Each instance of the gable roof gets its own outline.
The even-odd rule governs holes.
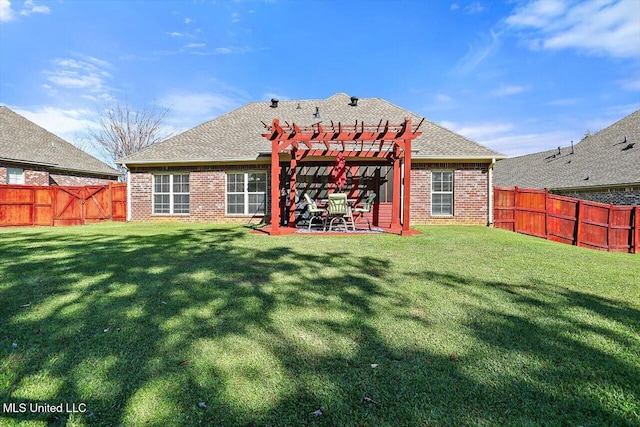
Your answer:
[[[87,173],[106,176],[114,178],[122,174],[120,172],[71,144],[4,106],[0,106],[0,161],[4,161],[22,164],[38,165],[49,169],[65,171]]]
[[[497,162],[494,168],[495,184],[499,186],[514,187],[560,189],[616,186],[640,184],[640,109],[608,127],[584,139],[574,146],[573,153],[571,147],[541,152],[507,159]]]
[[[353,123],[363,121],[368,124],[377,124],[382,120],[400,124],[407,117],[411,117],[414,125],[421,121],[422,117],[379,98],[360,98],[355,107],[350,106],[350,97],[341,92],[323,100],[305,100],[279,101],[277,108],[272,108],[270,102],[253,102],[131,155],[115,161],[121,164],[183,163],[198,162],[245,161],[257,160],[259,153],[271,152],[270,142],[260,135],[266,131],[262,123],[270,124],[275,117],[282,123],[286,122],[307,125],[320,121],[325,124],[332,122]],[[425,120],[419,130],[423,133],[411,143],[415,153],[412,159],[482,159],[503,158],[503,155],[429,121]],[[313,118],[317,106],[319,108],[320,118]]]

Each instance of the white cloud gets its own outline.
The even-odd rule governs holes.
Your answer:
[[[453,101],[453,98],[450,96],[443,94],[436,94],[435,97],[435,101],[439,103],[449,103]]]
[[[11,6],[11,2],[8,0],[0,0],[0,22],[7,22],[12,20],[15,18],[15,14]]]
[[[578,140],[582,136],[579,132],[571,131],[553,131],[527,132],[511,123],[495,122],[488,122],[465,124],[461,124],[453,122],[442,122],[441,125],[457,133],[510,157],[553,149],[559,146],[569,146],[571,140]]]
[[[186,35],[184,34],[179,32],[175,32],[169,32],[165,33],[173,37],[182,37]]]
[[[13,110],[23,116],[51,132],[63,138],[68,140],[69,136],[79,132],[83,132],[88,128],[98,126],[91,118],[93,113],[87,109],[62,109],[49,106],[36,108],[34,111],[17,108]]]
[[[46,14],[50,14],[50,7],[43,5],[38,5],[34,4],[33,0],[25,0],[23,8],[20,12],[21,15],[26,16],[36,13]]]
[[[510,96],[518,94],[523,92],[527,90],[528,89],[523,86],[513,85],[510,85],[506,86],[502,86],[499,88],[491,92],[492,95],[501,97],[506,96]]]
[[[499,34],[490,29],[488,38],[485,36],[481,43],[475,45],[471,45],[467,53],[457,64],[453,69],[453,73],[462,75],[467,74],[474,70],[477,66],[488,58],[490,58],[492,54],[496,52],[500,46],[500,41]]]
[[[201,48],[206,46],[206,44],[202,43],[191,43],[186,45],[183,47],[188,49],[192,48]]]
[[[485,8],[479,1],[475,1],[470,4],[464,8],[464,12],[467,14],[474,14],[484,12]]]
[[[161,107],[169,109],[171,118],[176,117],[184,127],[193,126],[206,120],[210,120],[218,116],[242,105],[244,100],[240,100],[232,94],[220,93],[211,93],[191,92],[180,90],[172,92],[154,102]]]
[[[185,24],[189,24],[193,22],[194,21],[190,18],[185,18],[184,22]]]
[[[454,122],[444,121],[439,123],[444,127],[473,140],[478,141],[485,138],[503,134],[512,130],[513,129],[513,125],[509,123],[495,123],[485,122],[477,124],[470,124],[464,125]]]
[[[551,132],[528,133],[510,133],[502,136],[496,135],[492,137],[476,141],[510,157],[517,156],[554,149],[560,146],[564,147],[569,146],[572,139],[577,143],[581,136],[579,133],[568,131],[549,131]]]
[[[575,4],[559,0],[536,0],[519,9],[505,20],[507,25],[514,29],[531,30],[523,35],[532,48],[557,50],[566,49],[576,49],[591,54],[606,55],[616,57],[632,57],[640,55],[640,43],[631,41],[640,40],[640,3],[636,0],[590,0]]]
[[[110,99],[109,92],[113,91],[108,85],[107,80],[111,79],[111,75],[105,68],[110,67],[109,63],[94,57],[86,56],[82,56],[82,60],[69,58],[61,59],[54,59],[52,62],[53,68],[43,71],[46,77],[47,82],[43,86],[50,94],[54,94],[61,90],[78,90],[83,92],[79,96],[89,97],[87,99]]]
[[[640,91],[640,78],[636,77],[625,80],[624,80],[617,82],[624,90],[631,91]]]
[[[580,98],[562,98],[558,99],[552,100],[546,103],[546,105],[555,106],[573,106],[578,104],[581,100]]]
[[[111,162],[103,152],[92,145],[87,135],[87,130],[96,128],[100,125],[95,121],[96,117],[94,112],[88,109],[70,109],[58,108],[51,106],[42,106],[32,109],[28,109],[17,107],[10,107],[12,110],[21,115],[52,133],[73,144],[91,155],[104,161],[109,164]]]

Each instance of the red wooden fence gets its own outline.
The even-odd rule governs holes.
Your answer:
[[[637,253],[640,237],[640,210],[638,206],[622,206],[610,205],[551,194],[546,190],[494,187],[494,227],[569,244],[608,251]]]
[[[126,221],[126,183],[112,183],[107,185],[79,186],[35,186],[13,185],[0,185],[0,226],[21,226],[44,225],[48,226],[69,225],[77,225],[105,221]]]

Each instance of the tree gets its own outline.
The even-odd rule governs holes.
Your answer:
[[[139,109],[135,109],[127,103],[124,104],[116,100],[104,106],[99,116],[97,128],[89,129],[88,133],[92,139],[95,146],[100,150],[104,150],[113,161],[125,157],[165,139],[173,134],[162,127],[169,110],[146,105]]]

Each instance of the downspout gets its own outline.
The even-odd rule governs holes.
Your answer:
[[[493,226],[494,221],[494,217],[493,206],[494,205],[493,196],[494,191],[493,186],[493,168],[496,162],[496,158],[492,158],[491,164],[489,165],[488,174],[488,186],[489,184],[488,193],[488,224],[490,227]]]
[[[126,216],[126,222],[130,222],[131,220],[131,175],[130,171],[127,167],[124,163],[121,165],[127,169],[126,177],[127,191],[127,202],[126,207],[127,205]]]

